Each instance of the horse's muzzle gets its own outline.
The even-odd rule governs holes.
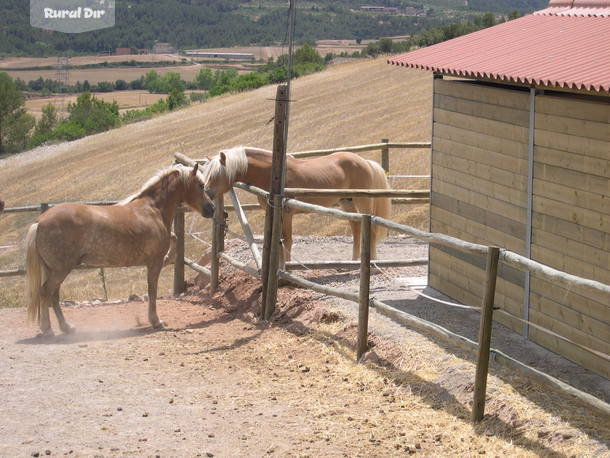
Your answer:
[[[208,218],[212,218],[214,214],[215,210],[215,205],[211,202],[205,202],[202,206],[201,212],[202,216]]]

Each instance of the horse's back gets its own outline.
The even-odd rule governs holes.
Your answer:
[[[64,203],[53,207],[38,217],[37,241],[42,258],[50,265],[55,265],[68,269],[80,264],[92,266],[124,266],[145,264],[151,253],[168,249],[169,238],[159,217],[147,208],[132,208],[135,206],[97,206],[74,203]]]

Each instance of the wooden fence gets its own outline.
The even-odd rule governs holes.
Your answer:
[[[484,414],[486,388],[489,360],[492,354],[494,360],[565,393],[572,395],[591,406],[610,415],[610,405],[559,380],[526,365],[490,347],[492,323],[494,310],[494,297],[499,261],[525,271],[536,272],[552,281],[558,281],[576,288],[590,288],[610,295],[610,285],[574,276],[546,266],[499,247],[490,247],[458,239],[444,234],[427,232],[379,217],[348,212],[301,202],[288,196],[319,195],[338,195],[349,197],[365,193],[368,197],[397,195],[387,190],[334,190],[292,189],[286,188],[283,196],[277,196],[268,204],[278,208],[286,207],[362,223],[361,238],[360,285],[358,293],[339,288],[321,285],[289,273],[287,268],[276,272],[277,277],[299,286],[325,294],[359,303],[357,357],[358,361],[367,349],[368,321],[369,307],[375,307],[377,311],[416,328],[427,332],[477,354],[477,366],[472,417],[474,421],[480,421]],[[373,223],[433,244],[451,247],[467,253],[487,257],[485,292],[481,308],[478,343],[450,331],[442,327],[396,309],[370,296],[370,282],[371,262],[370,258],[371,228]],[[213,291],[218,287],[219,262],[223,260],[258,278],[265,279],[265,273],[239,262],[222,252],[222,242],[224,222],[221,201],[217,201],[217,208],[219,217],[214,224],[213,251],[210,270],[197,266],[190,260],[184,261],[199,272],[210,276]],[[377,144],[354,147],[298,153],[302,157],[327,154],[340,150],[367,151],[381,146]],[[268,319],[274,309],[276,292],[270,292],[261,305],[260,316]],[[262,189],[236,182],[235,187],[269,200],[270,194]],[[177,154],[177,160],[193,166],[195,160]],[[255,244],[251,234],[245,236],[256,260],[257,255],[253,248]],[[344,267],[342,262],[322,262],[326,265]],[[405,144],[383,143],[383,147],[395,145],[405,148]],[[243,227],[247,228],[247,221],[239,220]],[[416,147],[425,147],[423,143]],[[316,262],[310,266],[316,268]],[[410,191],[416,193],[425,191]]]
[[[528,366],[498,351],[490,349],[491,326],[494,310],[493,305],[498,263],[503,262],[519,269],[537,273],[547,279],[574,287],[594,289],[610,296],[610,286],[562,272],[503,249],[468,242],[443,234],[427,232],[375,216],[345,212],[341,210],[304,203],[288,196],[300,196],[323,192],[333,194],[333,190],[285,189],[285,196],[275,196],[273,204],[278,208],[287,207],[361,223],[361,261],[348,263],[348,267],[360,266],[360,287],[358,293],[338,288],[324,286],[289,273],[290,263],[285,270],[273,269],[278,278],[321,293],[343,298],[359,304],[357,355],[358,361],[367,349],[368,321],[369,307],[375,307],[377,311],[401,322],[434,335],[470,351],[477,352],[477,371],[475,381],[473,412],[473,420],[478,421],[483,418],[488,367],[490,356],[496,361],[575,397],[606,414],[610,414],[610,405],[563,382]],[[467,253],[487,257],[485,292],[481,310],[479,339],[477,343],[437,325],[396,309],[370,296],[370,282],[371,262],[370,258],[371,228],[374,224],[433,244],[452,247]],[[176,257],[174,273],[174,293],[179,295],[184,289],[184,265],[210,278],[210,287],[212,292],[218,288],[220,265],[221,260],[258,278],[264,279],[266,273],[261,271],[260,255],[246,218],[244,209],[234,192],[229,192],[233,205],[225,207],[223,197],[217,197],[212,234],[212,253],[210,270],[185,257],[184,248],[185,236],[183,207],[177,212],[174,227],[177,238]],[[252,252],[257,268],[251,267],[224,254],[225,209],[234,210],[244,231],[244,237]],[[380,144],[296,153],[301,157],[328,154],[337,150],[368,151],[382,147],[382,161],[384,149],[397,148],[418,148],[429,147],[429,143],[390,143],[385,141]],[[367,190],[366,196],[388,195],[412,198],[427,198],[422,190],[409,191]],[[276,292],[272,292],[261,305],[261,316],[269,318],[275,306]],[[53,205],[44,203],[37,206],[11,208],[5,209],[5,213],[44,211]],[[237,183],[235,187],[269,200],[269,193],[253,186]],[[194,165],[195,160],[177,153],[176,160],[187,165]],[[362,190],[335,190],[340,195],[347,196],[363,192]],[[0,272],[0,276],[23,275],[23,270]],[[321,263],[334,268],[347,266],[341,262]],[[107,205],[115,202],[90,202],[96,205]],[[389,169],[389,152],[385,163]],[[424,260],[399,261],[416,263]],[[279,254],[279,244],[274,250]],[[374,265],[383,264],[375,260]],[[319,267],[314,263],[310,267]]]

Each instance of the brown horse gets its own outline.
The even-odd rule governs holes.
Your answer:
[[[26,239],[26,273],[27,295],[29,299],[28,314],[31,320],[38,321],[42,335],[53,335],[49,317],[49,302],[53,307],[61,330],[65,333],[73,332],[74,328],[67,323],[59,305],[59,290],[62,283],[71,270],[80,265],[91,267],[121,267],[147,265],[148,293],[148,319],[154,328],[164,327],[156,312],[156,302],[158,278],[171,244],[171,228],[178,204],[184,202],[205,217],[213,217],[214,205],[205,193],[204,185],[197,166],[192,168],[176,164],[160,172],[145,183],[140,191],[115,205],[106,207],[69,203],[56,205],[37,218],[36,222],[29,228]]]
[[[286,157],[286,169],[285,186],[299,188],[336,189],[388,189],[389,185],[384,170],[376,162],[363,159],[357,154],[345,151],[312,159],[300,160],[290,156]],[[271,152],[257,148],[240,146],[221,152],[207,163],[202,170],[206,189],[211,197],[219,193],[226,193],[237,180],[269,191],[272,157]],[[363,198],[343,199],[331,196],[326,197],[310,197],[300,198],[305,202],[328,207],[339,203],[345,211],[370,214],[386,218],[391,215],[391,198]],[[297,210],[285,209],[283,215],[283,224],[282,231],[284,246],[284,259],[289,261],[292,244],[292,219]],[[359,259],[360,254],[360,222],[350,222],[353,236],[353,260]],[[382,227],[374,225],[372,230],[371,256],[376,259],[376,243],[384,237],[387,231]],[[259,199],[261,206],[265,205],[264,199]]]

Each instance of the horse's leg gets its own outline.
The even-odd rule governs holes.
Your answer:
[[[44,292],[44,285],[41,289],[40,304],[40,318],[39,316],[40,332],[39,337],[50,337],[54,336],[53,329],[52,331],[49,313],[49,306],[50,296]]]
[[[174,232],[171,233],[170,242],[170,247],[167,253],[164,258],[163,264],[163,268],[164,267],[171,264],[175,262],[176,256],[176,248],[177,238]]]
[[[41,295],[40,320],[40,326],[41,336],[50,336],[54,335],[51,326],[49,312],[49,304],[53,305],[54,310],[59,309],[58,298],[59,287],[69,272],[60,272],[52,271],[49,269],[47,273],[47,277],[41,288],[40,295]],[[62,323],[58,315],[58,320],[62,331],[66,332]],[[57,309],[55,303],[55,296],[57,293]],[[65,325],[65,320],[62,321]]]
[[[373,200],[370,198],[354,198],[353,202],[357,212],[364,214],[373,215]],[[371,242],[370,246],[371,254],[371,259],[376,259],[376,232],[374,226],[371,229]],[[360,223],[358,223],[359,228],[358,231],[358,246],[360,246],[360,237],[361,233],[360,228]],[[356,244],[356,235],[354,232],[354,244]],[[360,256],[360,248],[358,251],[358,257],[353,259],[358,259]]]
[[[360,222],[353,221],[349,221],[353,237],[353,248],[352,259],[355,260],[359,259],[360,255],[360,240],[361,226]],[[358,212],[354,204],[353,199],[346,198],[344,199],[340,199],[339,203],[343,211],[350,212]]]
[[[163,262],[155,262],[147,266],[148,296],[149,303],[148,314],[149,322],[154,329],[161,329],[164,327],[164,323],[159,320],[156,309],[156,304],[158,281]]]
[[[66,321],[60,306],[59,303],[59,286],[52,295],[51,299],[53,308],[60,327],[63,333],[67,334],[71,334],[75,331],[75,327],[71,325]]]

